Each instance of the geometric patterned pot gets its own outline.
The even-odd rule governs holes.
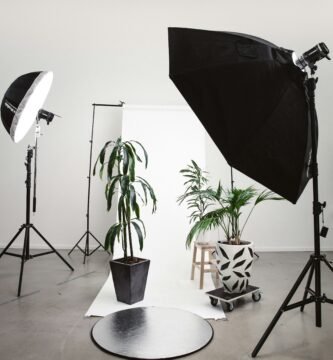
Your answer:
[[[218,241],[216,245],[217,269],[226,292],[233,293],[240,293],[244,292],[248,285],[251,274],[253,259],[253,242],[241,241],[241,245],[232,245],[225,242]]]

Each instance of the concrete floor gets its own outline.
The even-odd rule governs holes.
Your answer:
[[[86,265],[82,265],[82,255],[75,251],[70,258],[76,270],[72,274],[67,268],[54,254],[37,258],[26,263],[21,299],[16,298],[19,269],[19,260],[5,255],[0,261],[0,360],[89,360],[117,359],[99,350],[90,340],[90,329],[99,318],[84,318],[84,314],[88,308],[107,277],[108,271],[108,257],[104,252],[98,252],[89,258]],[[234,360],[251,359],[250,354],[300,272],[308,258],[308,253],[262,253],[254,268],[253,284],[261,287],[263,292],[261,302],[253,303],[250,297],[238,304],[232,313],[227,314],[228,321],[211,321],[215,334],[211,344],[199,352],[187,357],[188,360],[204,359],[209,360],[219,359]],[[333,360],[333,305],[323,303],[323,327],[319,329],[314,326],[314,306],[310,304],[302,315],[298,308],[283,315],[262,349],[257,358],[262,359],[293,360],[297,359],[326,360]],[[333,274],[323,267],[323,291],[333,299]],[[328,257],[333,258],[332,252]]]

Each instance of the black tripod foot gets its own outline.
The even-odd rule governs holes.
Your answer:
[[[294,295],[307,273],[313,264],[313,256],[308,261],[289,293],[281,306],[266,330],[256,346],[251,355],[253,358],[256,357],[262,347],[273,329],[284,311],[287,311],[298,306],[302,306],[303,302],[298,303],[294,305],[288,305],[290,301]]]
[[[73,251],[76,248],[82,252],[84,256],[83,263],[84,264],[85,264],[86,258],[90,256],[94,253],[100,248],[103,248],[110,256],[110,252],[106,250],[102,243],[89,231],[87,230],[81,237],[73,247],[68,253],[69,256]],[[98,244],[96,248],[91,251],[89,245],[90,244],[89,240],[89,236],[91,236],[97,243]],[[79,246],[80,242],[85,238],[85,245],[84,250]]]
[[[32,225],[33,230],[37,233],[42,240],[47,244],[60,259],[73,271],[74,271],[74,269],[64,258],[51,244],[35,227],[36,226]]]

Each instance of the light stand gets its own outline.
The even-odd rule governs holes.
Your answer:
[[[233,172],[233,168],[234,167],[230,166],[231,183],[231,188],[232,192],[234,188],[234,184],[235,180],[234,182]],[[254,252],[254,255],[259,259],[260,257],[257,252]],[[232,229],[234,228],[234,224],[233,223],[234,219],[232,217]]]
[[[313,77],[306,79],[305,85],[307,90],[307,96],[310,112],[311,136],[312,154],[311,167],[313,182],[313,212],[314,234],[314,252],[310,257],[307,263],[289,293],[258,343],[252,353],[252,357],[256,357],[258,353],[268,337],[281,316],[285,312],[300,307],[301,312],[304,310],[304,306],[311,303],[315,303],[316,324],[317,328],[322,326],[322,321],[321,304],[327,302],[333,305],[333,300],[328,298],[321,290],[321,263],[325,263],[332,272],[333,267],[321,252],[320,247],[320,236],[326,236],[327,230],[325,227],[320,232],[320,216],[327,202],[319,203],[317,151],[317,118],[315,104],[315,91],[317,79]],[[304,295],[302,300],[289,305],[290,302],[308,272],[309,274],[305,289]],[[315,286],[314,290],[310,287],[314,275],[315,281]],[[316,68],[311,68],[312,76],[314,73]]]
[[[48,241],[37,229],[30,221],[31,203],[31,163],[33,155],[33,148],[28,145],[26,161],[25,164],[27,173],[26,178],[26,220],[24,224],[20,227],[18,231],[12,239],[0,254],[0,258],[4,255],[8,255],[20,258],[21,262],[19,282],[17,296],[19,297],[21,294],[21,289],[23,276],[24,266],[25,262],[33,258],[54,253],[73,271],[74,269]],[[33,229],[38,236],[51,248],[51,251],[48,251],[36,254],[30,254],[30,230]],[[24,230],[24,243],[22,253],[21,255],[16,253],[9,252],[7,251],[14,242]]]
[[[121,100],[119,104],[99,104],[93,103],[93,111],[91,131],[90,146],[89,167],[87,179],[88,179],[88,189],[87,202],[86,225],[86,230],[84,233],[73,247],[68,253],[69,256],[76,247],[84,254],[83,263],[85,265],[86,257],[90,256],[101,247],[105,249],[101,242],[98,240],[90,230],[90,201],[91,179],[92,158],[93,142],[94,129],[95,117],[95,107],[122,107],[124,103]],[[98,246],[94,249],[90,251],[90,245],[89,238],[90,236],[97,242]],[[80,242],[85,238],[85,244],[84,249],[79,246]],[[106,252],[110,254],[109,251]]]
[[[15,80],[7,90],[2,100],[0,108],[1,120],[7,132],[15,143],[21,141],[28,132],[33,123],[36,121],[35,144],[35,148],[28,146],[26,160],[25,164],[27,173],[26,180],[26,220],[12,239],[0,254],[0,259],[4,254],[21,258],[21,264],[18,291],[18,296],[20,296],[25,262],[35,257],[56,253],[65,264],[73,271],[73,267],[64,259],[30,221],[31,203],[31,163],[33,156],[33,151],[35,151],[34,182],[33,211],[36,212],[36,189],[37,167],[37,152],[38,144],[37,139],[40,133],[39,121],[43,119],[49,124],[53,119],[55,115],[41,108],[42,107],[49,91],[53,80],[53,73],[50,71],[36,71],[22,75]],[[37,234],[52,250],[32,255],[30,252],[30,229],[33,229]],[[16,253],[8,252],[8,250],[24,229],[24,242],[22,256]]]
[[[319,217],[327,203],[319,203],[317,151],[318,134],[315,98],[316,79],[308,74],[308,68],[313,76],[317,68],[316,62],[324,58],[329,59],[329,50],[324,43],[319,43],[298,58],[292,50],[288,50],[254,36],[232,32],[222,32],[183,28],[169,28],[170,77],[194,111],[230,165],[268,188],[292,203],[296,204],[311,177],[313,184],[314,251],[288,295],[252,353],[252,358],[256,356],[284,311],[288,311],[299,307],[302,311],[305,305],[315,303],[317,328],[322,325],[321,306],[323,302],[333,303],[321,290],[321,261],[333,272],[333,266],[320,251],[320,236],[325,237],[328,229],[324,226],[320,232]],[[289,304],[294,295],[309,271],[304,295],[301,301]],[[314,291],[310,286],[314,275],[315,279]],[[242,144],[235,148],[235,143]]]
[[[38,144],[38,139],[41,135],[41,128],[39,123],[41,119],[45,120],[48,126],[55,116],[60,117],[59,115],[56,115],[50,112],[43,109],[38,110],[38,115],[36,118],[35,138],[34,155],[34,172],[33,193],[33,204],[32,208],[34,213],[36,212],[36,208],[37,200],[36,196],[37,188],[37,164]]]

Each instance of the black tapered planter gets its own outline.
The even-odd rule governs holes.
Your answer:
[[[123,258],[119,259],[111,260],[110,265],[113,279],[116,295],[118,301],[123,302],[130,305],[143,300],[144,297],[147,279],[150,262],[150,260],[137,258],[138,262],[132,263],[125,263]]]

